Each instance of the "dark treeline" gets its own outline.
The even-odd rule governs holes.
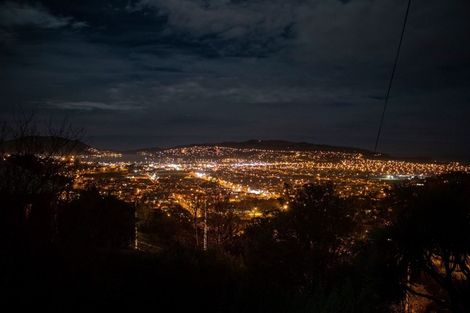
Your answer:
[[[408,183],[395,187],[385,201],[337,198],[333,185],[309,184],[288,196],[291,203],[288,211],[273,211],[265,217],[242,221],[234,212],[229,201],[221,201],[212,207],[207,217],[209,243],[206,252],[202,248],[203,232],[188,212],[180,208],[139,212],[140,208],[101,193],[95,188],[79,191],[73,190],[69,166],[50,156],[37,156],[27,153],[3,154],[0,160],[1,306],[11,306],[17,310],[32,308],[50,311],[96,311],[101,310],[197,312],[405,312],[412,305],[424,312],[470,312],[470,178],[468,174],[458,173],[428,179],[421,184]],[[133,249],[137,228],[149,239],[155,251],[151,253]],[[195,245],[195,228],[199,233],[198,245]]]

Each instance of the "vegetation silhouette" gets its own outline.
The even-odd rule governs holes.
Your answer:
[[[429,312],[469,312],[470,194],[470,175],[459,173],[431,178],[425,181],[405,183],[393,189],[386,200],[378,202],[365,199],[345,199],[338,196],[333,184],[308,184],[297,190],[285,185],[286,193],[279,203],[290,205],[286,211],[275,210],[262,217],[243,220],[235,213],[231,203],[222,198],[209,204],[203,223],[183,208],[151,209],[124,202],[93,187],[80,191],[74,190],[69,166],[51,155],[36,155],[25,151],[1,155],[0,162],[0,227],[2,248],[0,257],[2,300],[5,307],[11,306],[19,310],[40,308],[49,311],[96,311],[101,310],[195,312],[403,312],[412,300]],[[208,243],[206,250],[194,245],[196,233],[202,234],[205,227]],[[153,249],[135,250],[136,226],[143,237],[139,239]],[[375,218],[366,217],[373,211]]]
[[[378,244],[386,248],[387,253],[401,272],[402,285],[411,295],[429,300],[429,307],[438,310],[456,312],[470,312],[470,306],[470,227],[470,176],[466,174],[451,174],[430,179],[422,186],[403,186],[395,189],[389,200],[394,208],[395,212],[391,225],[383,230]]]

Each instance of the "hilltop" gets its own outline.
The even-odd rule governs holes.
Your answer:
[[[28,136],[5,141],[0,145],[0,149],[6,153],[21,153],[44,154],[88,154],[93,148],[79,140],[53,136]]]
[[[250,140],[239,142],[204,143],[196,144],[182,145],[165,148],[155,147],[132,150],[126,153],[140,153],[144,152],[151,153],[168,150],[201,146],[202,147],[223,147],[239,149],[256,149],[263,150],[286,151],[326,151],[350,153],[359,153],[370,156],[375,154],[371,151],[358,148],[326,145],[303,142],[295,142],[280,140],[254,140]]]

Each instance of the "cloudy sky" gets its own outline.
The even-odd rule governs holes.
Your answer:
[[[65,117],[86,130],[88,140],[99,147],[120,149],[147,146],[164,146],[187,143],[253,139],[280,139],[373,148],[381,111],[406,6],[406,0],[102,0],[66,1],[62,0],[0,1],[0,119],[10,119],[19,106],[24,110],[33,110],[43,119],[61,119]],[[470,0],[413,0],[409,23],[379,150],[397,155],[407,155],[470,158]]]

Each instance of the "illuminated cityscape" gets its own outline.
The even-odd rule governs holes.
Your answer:
[[[333,184],[341,198],[360,197],[375,199],[383,199],[394,184],[404,181],[413,181],[420,185],[427,177],[454,172],[469,172],[470,166],[456,162],[448,163],[403,161],[386,158],[371,158],[359,153],[354,153],[323,151],[293,151],[250,149],[242,149],[214,146],[193,146],[189,147],[174,148],[153,153],[142,153],[137,157],[138,161],[128,161],[125,154],[103,154],[98,159],[87,157],[77,172],[76,187],[81,188],[94,184],[104,193],[109,193],[131,203],[145,203],[157,209],[179,205],[190,210],[200,204],[201,199],[228,199],[235,204],[246,200],[264,200],[273,205],[272,209],[287,209],[288,204],[269,201],[282,198],[306,184],[316,182]],[[253,208],[246,208],[248,217]]]
[[[0,0],[0,307],[6,312],[54,312],[313,313],[470,313],[470,0],[357,0]]]

